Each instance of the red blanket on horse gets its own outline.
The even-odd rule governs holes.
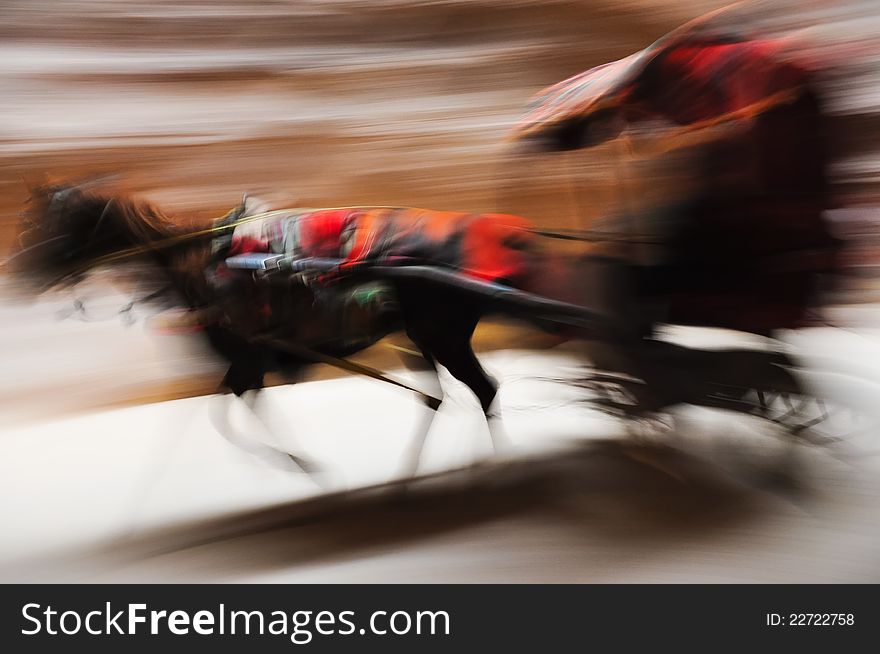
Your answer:
[[[228,256],[258,252],[286,254],[299,258],[332,258],[341,260],[340,272],[363,265],[432,265],[456,270],[465,275],[484,280],[512,282],[527,270],[528,252],[535,238],[528,220],[514,215],[447,212],[408,208],[367,208],[292,210],[242,224],[235,228]]]

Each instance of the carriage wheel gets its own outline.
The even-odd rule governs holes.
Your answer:
[[[592,394],[587,401],[591,407],[628,422],[635,427],[654,426],[654,433],[670,430],[665,418],[677,404],[688,404],[705,408],[729,411],[760,419],[775,427],[774,433],[793,443],[830,448],[854,441],[878,426],[855,412],[821,397],[814,396],[804,389],[799,392],[774,387],[757,378],[755,386],[745,387],[732,385],[710,384],[706,392],[660,407],[652,390],[654,385],[663,383],[662,377],[652,383],[623,374],[593,372],[579,384]]]

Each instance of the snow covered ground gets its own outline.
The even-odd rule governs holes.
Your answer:
[[[53,360],[71,393],[88,394],[89,380],[103,379],[105,394],[132,378],[180,374],[210,365],[191,347],[137,326],[126,331],[118,322],[53,324],[54,307],[44,304],[30,308],[27,322],[4,319],[4,394],[17,384],[29,389],[30,420],[10,421],[0,440],[0,578],[4,581],[787,581],[880,581],[880,443],[875,429],[835,447],[790,446],[764,423],[702,408],[681,410],[671,430],[639,435],[583,404],[581,392],[557,379],[574,376],[582,364],[572,351],[501,350],[480,356],[500,382],[505,447],[493,455],[489,433],[472,396],[450,378],[443,378],[449,397],[432,425],[417,478],[405,484],[407,451],[426,411],[410,393],[364,378],[341,378],[273,388],[265,392],[273,429],[267,432],[239,403],[231,414],[240,437],[228,441],[209,418],[225,399],[207,396],[42,419],[33,417],[34,400],[52,403],[56,392],[39,395],[38,380]],[[810,368],[809,377],[832,400],[876,417],[878,333],[872,326],[876,308],[841,311],[857,327],[816,329],[784,336]],[[669,337],[705,347],[742,341],[743,336],[708,330],[671,330]],[[323,470],[316,480],[295,470],[276,449],[305,453]],[[424,383],[415,374],[396,372],[414,384]],[[3,411],[25,410],[7,399]]]

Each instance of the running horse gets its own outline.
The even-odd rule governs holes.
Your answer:
[[[474,392],[487,419],[491,417],[498,384],[482,369],[471,347],[471,337],[479,320],[490,312],[516,316],[561,333],[585,333],[598,325],[598,314],[582,308],[586,300],[573,295],[584,272],[539,249],[534,229],[524,217],[500,214],[474,214],[406,208],[290,209],[256,213],[248,201],[204,229],[184,229],[155,206],[129,197],[101,193],[86,185],[44,185],[33,189],[20,231],[20,247],[8,264],[21,283],[36,292],[75,283],[95,268],[135,261],[147,263],[161,289],[150,298],[161,296],[189,309],[212,347],[229,363],[221,387],[240,397],[263,388],[267,372],[293,374],[314,362],[335,361],[364,349],[394,331],[405,330],[431,370],[440,364]],[[429,407],[436,410],[441,401],[425,393]]]

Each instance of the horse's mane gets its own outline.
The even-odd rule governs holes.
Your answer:
[[[53,285],[76,278],[92,265],[117,260],[128,259],[127,252],[135,259],[141,254],[148,255],[177,279],[198,277],[210,253],[210,238],[187,238],[187,234],[198,233],[206,224],[190,220],[182,221],[172,218],[152,203],[126,194],[99,189],[82,184],[47,184],[30,188],[29,207],[24,214],[19,233],[20,248],[13,253],[11,270],[26,274],[41,284]]]
[[[133,241],[146,244],[155,241],[184,234],[188,229],[178,224],[159,208],[148,202],[128,196],[114,196],[108,197],[95,194],[94,198],[98,201],[104,203],[104,212],[111,215],[119,228],[131,236]]]
[[[76,185],[48,184],[31,189],[31,208],[23,227],[46,235],[64,234],[73,242],[85,243],[94,239],[99,233],[111,231],[134,242],[143,244],[184,233],[188,229],[179,224],[153,204],[126,194],[117,194]]]
[[[163,267],[176,279],[179,288],[189,300],[199,303],[210,295],[203,276],[203,270],[210,255],[209,238],[184,238],[205,226],[179,222],[170,218],[166,213],[151,203],[128,196],[113,196],[106,199],[106,210],[109,216],[135,247],[143,246],[147,250],[151,250],[153,244],[163,244],[161,251],[173,256],[164,259]],[[185,237],[176,242],[174,237]]]

